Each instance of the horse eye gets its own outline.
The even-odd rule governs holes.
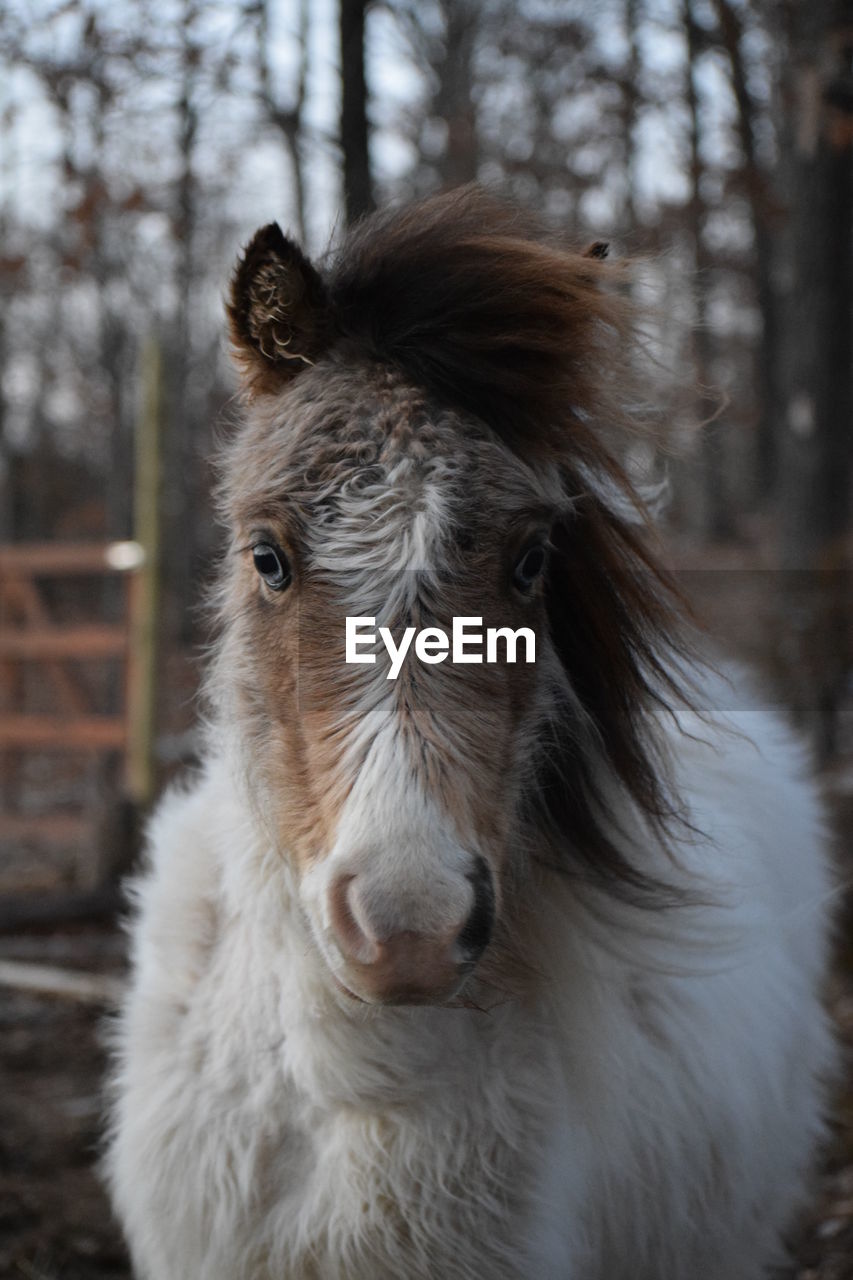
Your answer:
[[[515,586],[523,592],[528,591],[542,574],[545,568],[547,557],[546,548],[541,544],[536,544],[526,550],[517,563],[514,570],[513,579]]]
[[[277,591],[283,590],[290,584],[292,575],[287,557],[278,547],[267,543],[258,543],[252,547],[253,560],[256,570],[270,588]]]

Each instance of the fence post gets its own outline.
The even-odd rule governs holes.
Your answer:
[[[141,402],[135,435],[134,502],[134,537],[144,550],[144,560],[140,571],[129,575],[129,640],[127,706],[128,737],[127,742],[126,785],[128,797],[137,810],[144,810],[153,799],[156,781],[154,756],[157,652],[157,619],[160,589],[160,514],[163,370],[160,342],[156,335],[150,335],[143,345],[141,364]]]

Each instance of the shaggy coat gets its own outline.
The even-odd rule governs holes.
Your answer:
[[[230,305],[232,336],[245,381],[246,418],[223,458],[223,505],[233,540],[221,573],[222,634],[211,672],[207,761],[195,780],[165,797],[150,826],[147,865],[134,886],[132,985],[117,1028],[108,1177],[140,1280],[752,1280],[780,1258],[782,1233],[806,1194],[833,1048],[819,993],[826,966],[830,882],[822,817],[799,746],[743,686],[689,661],[675,590],[648,547],[648,511],[620,461],[641,422],[634,316],[600,246],[575,255],[485,195],[467,190],[366,222],[321,272],[275,226],[260,231],[237,267]],[[384,664],[345,666],[344,616],[369,616],[390,628],[444,626],[456,615],[536,632],[536,664],[424,665],[410,659],[393,682]]]

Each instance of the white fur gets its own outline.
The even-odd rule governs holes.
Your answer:
[[[439,937],[455,924],[461,928],[473,904],[473,892],[465,873],[472,869],[472,856],[459,844],[451,824],[417,782],[398,737],[395,719],[386,705],[381,721],[377,711],[367,718],[373,727],[373,738],[340,814],[334,847],[303,876],[298,891],[316,942],[331,970],[346,980],[329,916],[330,886],[339,875],[357,876],[373,929],[380,938],[407,931]]]
[[[759,710],[728,716],[740,733],[684,717],[664,725],[697,834],[680,847],[681,875],[707,903],[652,913],[593,896],[569,879],[534,872],[527,901],[518,903],[531,967],[527,993],[491,1008],[361,1008],[334,994],[288,862],[260,829],[226,750],[189,791],[168,796],[152,823],[149,867],[136,885],[132,987],[118,1032],[113,1135],[107,1161],[114,1201],[127,1232],[139,1278],[158,1280],[755,1280],[776,1257],[780,1234],[805,1191],[833,1049],[818,993],[826,964],[829,881],[821,816],[799,752],[771,713]],[[648,870],[666,863],[638,822],[636,862]]]

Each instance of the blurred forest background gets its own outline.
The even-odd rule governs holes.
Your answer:
[[[383,204],[477,179],[534,206],[577,243],[607,239],[615,256],[647,254],[667,345],[696,402],[672,427],[667,553],[711,628],[758,665],[807,734],[843,830],[853,828],[853,656],[850,583],[853,390],[853,0],[245,0],[0,0],[0,810],[0,930],[8,962],[44,960],[106,973],[121,967],[121,944],[108,924],[117,877],[133,848],[137,814],[167,776],[194,759],[193,701],[206,622],[199,608],[220,544],[211,497],[214,436],[233,418],[234,382],[224,341],[223,297],[235,255],[258,225],[274,219],[319,255],[340,227]],[[15,991],[0,1008],[0,1022],[12,1026],[0,1066],[15,1086],[0,1145],[0,1197],[14,1195],[13,1210],[0,1213],[0,1276],[126,1276],[126,1267],[87,1166],[97,1122],[99,1051],[76,1006]],[[108,628],[126,625],[128,595],[117,578],[26,559],[34,544],[104,544],[136,537],[146,545],[148,579],[140,598],[154,623],[146,676],[156,690],[147,766],[126,795],[122,742],[90,725],[71,749],[46,714],[128,715],[120,645]],[[853,1183],[845,1138],[833,1160],[821,1235],[800,1246],[802,1276],[853,1276]],[[846,987],[838,993],[839,1016],[853,1024]],[[151,492],[159,490],[159,517],[152,532]],[[21,718],[42,715],[38,734]]]

